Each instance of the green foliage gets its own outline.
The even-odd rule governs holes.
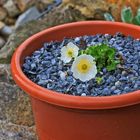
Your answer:
[[[96,80],[97,84],[101,84],[101,83],[103,79],[102,77],[96,77]]]
[[[137,11],[137,13],[134,17],[133,14],[131,7],[124,7],[121,12],[121,18],[123,22],[129,23],[137,25],[140,25],[140,7]]]
[[[104,13],[104,18],[108,21],[115,21],[111,14],[109,13]]]
[[[122,21],[128,23],[132,23],[133,17],[133,13],[131,7],[124,7],[121,11],[121,17]]]
[[[136,25],[140,25],[140,7],[137,11],[137,15],[134,17],[132,22]]]
[[[80,54],[86,54],[90,55],[94,57],[97,65],[98,71],[101,71],[102,68],[107,68],[108,71],[111,71],[116,69],[116,65],[119,63],[116,59],[115,61],[115,54],[116,50],[113,48],[112,48],[106,44],[101,44],[97,45],[88,47],[87,48],[86,50],[82,50]]]
[[[140,7],[137,11],[137,13],[138,14],[134,15],[132,10],[131,7],[124,7],[123,9],[122,7],[121,14],[121,18],[122,22],[133,24],[138,25],[140,26]],[[105,20],[110,21],[115,21],[113,17],[110,13],[105,13],[104,16]]]

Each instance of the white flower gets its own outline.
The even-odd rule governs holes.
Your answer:
[[[67,63],[71,61],[73,57],[74,58],[78,56],[78,54],[79,48],[74,44],[71,42],[68,43],[68,44],[61,49],[61,60],[65,63]]]
[[[97,73],[97,69],[95,61],[94,61],[95,59],[90,55],[83,54],[83,55],[78,56],[74,61],[72,65],[72,69],[73,75],[76,79],[79,79],[84,82],[89,80],[95,77]]]

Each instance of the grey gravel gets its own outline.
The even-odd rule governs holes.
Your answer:
[[[66,38],[61,42],[57,41],[51,42],[46,42],[42,48],[34,52],[32,55],[25,58],[25,62],[23,65],[23,71],[29,79],[41,86],[55,91],[76,96],[105,96],[118,95],[127,93],[138,90],[140,89],[140,39],[134,39],[130,36],[125,36],[121,33],[117,33],[113,35],[105,34],[106,35],[101,34],[97,34],[92,36],[85,36],[73,38]],[[123,61],[117,68],[115,71],[108,72],[105,67],[99,74],[98,72],[97,77],[102,77],[102,81],[99,85],[95,79],[91,79],[91,80],[87,82],[83,82],[79,80],[74,78],[71,71],[70,72],[71,66],[70,64],[64,64],[60,59],[60,52],[61,48],[69,42],[73,42],[74,43],[81,48],[81,40],[87,47],[89,46],[101,43],[108,43],[112,47],[116,48],[116,58],[121,54]]]

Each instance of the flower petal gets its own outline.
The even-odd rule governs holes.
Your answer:
[[[63,55],[62,57],[61,55],[61,60],[65,63],[69,63],[70,62],[72,58],[68,57],[67,57]]]
[[[61,60],[65,63],[67,63],[71,61],[73,57],[74,58],[78,56],[78,54],[79,48],[74,44],[71,42],[68,43],[68,44],[61,49]],[[69,50],[70,51],[72,52],[72,56],[67,55],[69,54]]]
[[[73,73],[73,76],[77,79],[79,79],[84,82],[89,80],[93,78],[95,78],[95,77],[97,73],[97,69],[96,64],[93,60],[95,59],[93,57],[89,55],[84,54],[79,56],[74,60],[74,61],[72,65],[72,68],[71,69]],[[84,72],[79,69],[78,68],[79,65],[82,65],[80,64],[82,61],[87,65],[88,68],[86,72],[85,70]]]

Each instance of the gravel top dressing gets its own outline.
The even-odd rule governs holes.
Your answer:
[[[23,65],[22,69],[26,76],[35,83],[39,85],[48,89],[56,91],[61,93],[68,94],[76,96],[105,96],[118,95],[131,92],[133,91],[140,90],[140,40],[134,38],[130,36],[125,36],[121,33],[117,33],[113,35],[105,34],[98,34],[90,36],[84,36],[73,38],[65,38],[63,41],[59,42],[58,41],[46,42],[42,48],[34,52],[31,56],[27,56]]]

